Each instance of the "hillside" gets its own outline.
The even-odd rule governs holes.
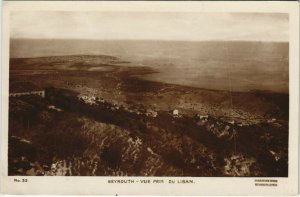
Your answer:
[[[166,81],[147,77],[166,73],[157,66],[143,64],[113,55],[72,55],[29,58],[11,58],[9,82],[11,85],[17,82],[29,82],[37,85],[45,91],[45,98],[31,95],[20,97],[9,97],[9,175],[106,176],[192,176],[202,177],[231,176],[288,177],[288,148],[289,94],[271,91],[258,81],[256,87],[263,87],[262,90],[240,91],[217,90],[214,85],[203,88],[180,84],[170,80]],[[265,80],[268,73],[252,72],[250,68],[245,70]],[[223,69],[217,72],[207,69],[208,73],[222,76]],[[227,84],[223,81],[216,80],[216,84]],[[279,85],[275,81],[271,81],[272,87]],[[259,71],[264,72],[271,69],[267,67]],[[179,73],[173,66],[174,73]],[[242,73],[236,69],[237,74]],[[238,87],[245,85],[240,83]],[[169,76],[173,73],[168,71]],[[192,75],[187,75],[187,79]]]

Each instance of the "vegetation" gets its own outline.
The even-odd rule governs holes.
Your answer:
[[[155,70],[147,67],[132,67],[120,65],[121,60],[110,56],[65,56],[54,57],[19,59],[12,59],[10,82],[21,81],[29,81],[40,86],[46,91],[46,97],[26,96],[9,99],[9,175],[114,176],[261,176],[286,177],[288,173],[288,94],[265,91],[233,92],[209,90],[146,80],[142,76],[155,73]],[[175,108],[179,111],[178,117],[171,114]],[[88,69],[97,67],[97,71]],[[39,69],[42,64],[45,69]]]

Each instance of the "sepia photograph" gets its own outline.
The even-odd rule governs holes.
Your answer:
[[[288,83],[289,79],[288,14],[228,13],[173,13],[133,12],[18,12],[11,14],[9,93],[9,175],[108,176],[267,176],[279,177],[288,175],[288,123],[289,96]]]
[[[7,175],[14,177],[49,176],[112,177],[111,183],[115,183],[114,177],[148,177],[152,178],[169,177],[181,178],[175,183],[196,184],[192,177],[238,177],[259,178],[268,177],[270,181],[276,183],[267,186],[277,186],[277,178],[288,178],[290,171],[290,160],[289,155],[291,90],[290,63],[290,26],[291,18],[288,12],[197,11],[131,10],[124,9],[108,10],[24,10],[9,11],[8,47],[8,92],[7,171]],[[263,179],[255,179],[255,187],[260,183]]]

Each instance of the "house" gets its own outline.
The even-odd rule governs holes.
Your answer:
[[[232,125],[236,124],[235,123],[235,121],[234,120],[227,122]]]
[[[271,119],[266,121],[269,123],[273,123],[277,120],[274,118]]]
[[[95,96],[89,95],[79,95],[76,97],[80,100],[81,100],[85,103],[91,105],[97,105],[96,100],[97,102],[97,98]]]
[[[16,82],[12,84],[11,84],[9,88],[9,97],[18,97],[23,96],[34,95],[41,96],[43,99],[45,96],[45,90],[42,89],[34,84],[30,82]]]
[[[147,109],[146,114],[148,116],[153,117],[157,117],[158,113],[155,111],[151,109]]]
[[[179,111],[176,109],[174,109],[173,112],[173,116],[178,116],[179,115]]]
[[[210,117],[207,115],[202,115],[196,114],[195,117],[197,119],[204,120],[202,119],[207,119]]]
[[[49,109],[54,110],[60,112],[63,110],[59,108],[57,108],[57,107],[53,105],[49,105],[48,108]]]

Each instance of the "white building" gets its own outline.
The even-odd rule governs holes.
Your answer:
[[[176,109],[174,109],[173,112],[173,116],[179,116],[179,111]]]

